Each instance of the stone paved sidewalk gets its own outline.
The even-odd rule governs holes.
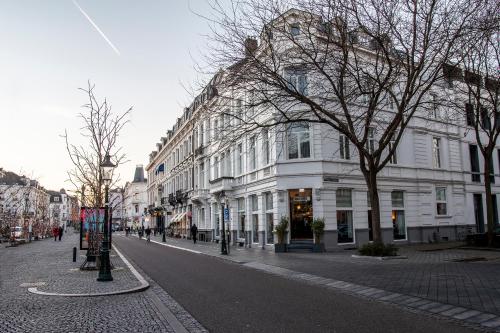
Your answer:
[[[162,289],[146,277],[151,286],[148,290],[132,294],[92,297],[63,297],[32,294],[22,284],[38,283],[37,290],[60,293],[89,293],[114,291],[133,288],[141,284],[119,257],[112,251],[112,261],[115,266],[112,282],[96,282],[98,271],[81,271],[77,269],[84,260],[84,251],[79,251],[78,262],[72,263],[72,249],[78,239],[77,234],[68,231],[63,237],[63,241],[59,242],[48,239],[12,248],[0,247],[0,332],[7,332],[192,332],[205,332],[206,330],[195,320]]]
[[[270,246],[263,250],[259,247],[247,248],[232,247],[228,257],[220,255],[220,244],[199,242],[195,245],[190,240],[167,238],[167,244],[192,250],[242,263],[260,263],[337,281],[344,281],[349,283],[426,300],[436,303],[455,306],[500,316],[500,252],[454,249],[432,249],[427,246],[402,247],[400,253],[409,259],[383,261],[361,258],[351,258],[355,251],[320,253],[297,252],[275,254]],[[161,237],[157,236],[152,239],[161,243]],[[473,260],[462,262],[459,260]]]

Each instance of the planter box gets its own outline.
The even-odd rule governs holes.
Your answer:
[[[313,252],[317,253],[326,252],[324,243],[322,243],[316,244],[316,242],[313,246]]]
[[[280,253],[287,252],[287,244],[274,244],[275,252],[276,253]]]

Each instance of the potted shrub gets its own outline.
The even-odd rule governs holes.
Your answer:
[[[282,216],[279,222],[274,231],[277,237],[277,243],[274,244],[275,248],[275,252],[286,252],[287,250],[287,245],[285,242],[285,238],[288,227],[289,222],[287,217],[286,216]]]
[[[324,252],[325,250],[324,243],[321,242],[321,239],[324,233],[325,223],[323,218],[314,218],[311,224],[311,228],[313,232],[314,236],[314,243],[313,252]]]

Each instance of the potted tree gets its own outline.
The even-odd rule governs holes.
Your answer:
[[[321,242],[321,239],[324,233],[325,223],[323,218],[314,218],[311,224],[311,228],[314,234],[314,241],[313,252],[325,252],[325,248],[324,243]]]
[[[282,216],[279,222],[274,231],[277,237],[277,243],[274,244],[275,248],[275,252],[287,252],[287,245],[285,242],[285,237],[287,230],[289,222],[287,217],[286,216]]]

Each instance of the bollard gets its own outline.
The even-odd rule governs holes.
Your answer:
[[[73,247],[73,262],[77,262],[76,261],[77,248],[75,247]]]

